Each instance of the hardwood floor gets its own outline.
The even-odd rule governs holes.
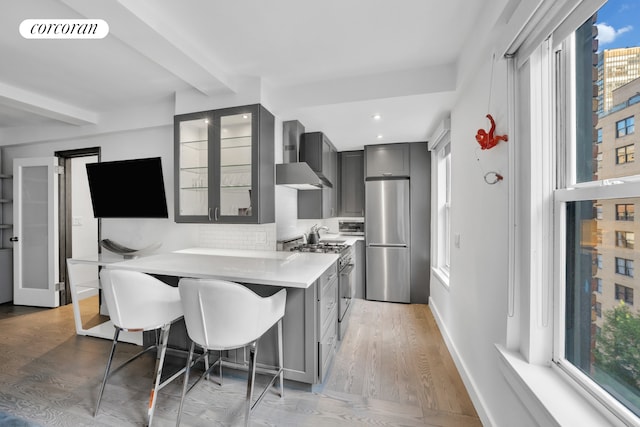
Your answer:
[[[260,426],[481,426],[480,421],[427,306],[384,303],[356,300],[347,333],[325,384],[312,394],[287,384],[284,398],[280,399],[275,391],[270,391],[252,415],[251,425]],[[43,426],[126,426],[143,425],[146,418],[146,406],[154,366],[152,357],[144,356],[114,375],[107,385],[99,414],[93,418],[95,401],[110,346],[109,340],[76,336],[71,305],[55,309],[41,309],[0,304],[0,410],[35,422]],[[182,422],[183,426],[241,425],[243,421],[243,402],[246,384],[244,375],[226,370],[222,389],[212,381],[203,381],[187,396]],[[178,379],[160,391],[154,425],[162,426],[174,425],[183,381]],[[114,364],[137,352],[138,347],[121,343]],[[86,318],[97,312],[97,301],[91,298],[84,301],[82,311]],[[175,358],[176,365],[183,362]]]

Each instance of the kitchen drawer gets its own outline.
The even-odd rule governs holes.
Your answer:
[[[323,290],[321,296],[318,306],[319,322],[319,332],[322,337],[322,332],[327,328],[327,324],[333,319],[337,319],[338,291],[337,285],[338,285],[337,279],[333,279]]]
[[[331,363],[336,353],[337,347],[337,307],[335,307],[331,316],[328,316],[331,320],[320,340],[318,350],[319,354],[318,365],[319,372],[318,373],[320,382],[324,382],[327,373]]]
[[[331,281],[337,278],[337,263],[335,263],[322,274],[319,280],[319,291],[318,293],[320,299],[323,294],[325,289],[329,284],[330,286]]]

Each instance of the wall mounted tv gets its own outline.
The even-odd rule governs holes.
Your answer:
[[[160,157],[92,163],[86,165],[89,187],[94,215],[97,218],[167,218],[168,214],[165,190]]]

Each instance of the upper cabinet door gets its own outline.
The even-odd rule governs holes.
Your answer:
[[[229,223],[260,223],[275,222],[274,145],[274,117],[260,104],[229,108],[200,113],[184,115],[176,117],[176,162],[178,166],[176,184],[176,222]],[[196,127],[195,137],[203,144],[199,147],[200,156],[193,160],[188,157],[190,153],[184,149],[190,139],[186,132]],[[197,170],[196,196],[190,195],[189,182],[185,182],[185,171]],[[207,137],[203,138],[206,130]],[[198,116],[205,116],[204,120]]]
[[[182,115],[175,117],[174,122],[175,143],[174,152],[175,166],[174,170],[175,192],[175,215],[176,221],[183,222],[201,222],[208,221],[209,217],[210,196],[209,191],[210,147],[213,124],[213,115],[209,112]]]
[[[399,144],[385,144],[381,145],[365,146],[365,166],[367,178],[378,177],[406,177],[410,176],[410,169],[409,165],[410,154],[409,145],[404,142]]]

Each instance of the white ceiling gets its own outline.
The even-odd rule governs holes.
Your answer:
[[[259,82],[264,103],[282,120],[300,119],[307,131],[324,131],[340,150],[355,149],[371,143],[422,141],[426,139],[453,104],[456,89],[457,59],[478,24],[476,20],[488,0],[329,0],[315,1],[293,0],[25,0],[3,1],[0,17],[0,128],[45,126],[61,122],[71,126],[99,125],[101,114],[166,100],[176,93],[196,90],[211,97],[243,92],[245,82]],[[100,40],[35,40],[22,38],[17,30],[24,18],[90,18],[106,20],[110,28],[109,36]],[[380,114],[383,118],[374,122],[372,114]]]

